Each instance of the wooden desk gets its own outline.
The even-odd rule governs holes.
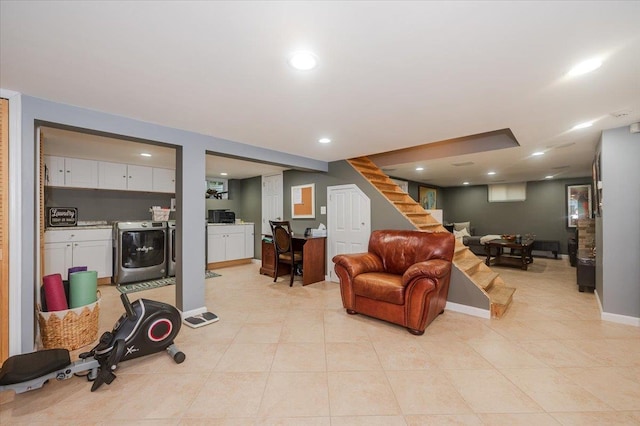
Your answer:
[[[326,237],[307,237],[293,236],[293,242],[294,250],[300,250],[303,254],[303,285],[306,285],[325,280],[326,248]],[[260,274],[267,275],[274,278],[275,272],[275,249],[272,243],[262,241],[262,264],[260,270]],[[288,275],[290,272],[290,266],[285,264],[280,264],[279,271],[279,276]]]

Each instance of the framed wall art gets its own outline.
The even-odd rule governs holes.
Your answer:
[[[315,184],[300,185],[291,187],[291,200],[292,210],[291,215],[292,219],[315,218]]]
[[[432,210],[437,208],[437,190],[433,188],[426,187],[420,186],[419,189],[419,193],[420,205],[426,210]]]
[[[591,218],[592,208],[592,201],[591,184],[584,184],[582,185],[567,185],[567,226],[571,228],[575,228],[579,219]]]

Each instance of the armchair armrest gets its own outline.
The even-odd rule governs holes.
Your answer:
[[[336,266],[340,266],[344,268],[350,277],[354,277],[362,273],[383,271],[384,269],[382,261],[378,256],[372,253],[357,253],[355,254],[343,254],[334,256],[332,260]]]
[[[431,260],[420,262],[413,265],[408,268],[403,275],[402,281],[405,286],[414,279],[419,278],[430,278],[436,280],[438,280],[444,277],[450,272],[452,263],[448,261],[440,259],[431,259]]]

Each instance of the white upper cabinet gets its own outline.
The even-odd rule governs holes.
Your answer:
[[[169,169],[157,168],[153,168],[153,191],[158,192],[175,193],[175,170]]]
[[[45,185],[49,186],[68,187],[154,192],[175,193],[175,170],[111,162],[89,160],[52,156],[45,156],[44,159],[46,168]]]
[[[153,191],[153,171],[152,167],[144,166],[131,165],[127,165],[127,190],[144,191]]]
[[[127,189],[127,164],[104,162],[99,162],[98,168],[99,174],[98,187],[102,189],[123,190]]]
[[[46,176],[48,186],[78,187],[79,188],[98,188],[98,161],[50,156],[45,156]]]

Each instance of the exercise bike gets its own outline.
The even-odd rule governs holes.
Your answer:
[[[68,349],[49,349],[10,357],[4,362],[0,371],[0,391],[11,390],[20,393],[41,388],[49,379],[66,380],[81,372],[88,372],[84,375],[92,382],[91,392],[96,391],[103,383],[110,384],[116,377],[114,372],[119,362],[136,358],[166,350],[177,364],[182,363],[186,357],[173,343],[181,327],[181,314],[174,306],[153,300],[139,299],[131,303],[124,292],[120,297],[126,312],[119,318],[111,331],[103,333],[98,343],[91,351],[80,354],[79,360],[71,363]]]

